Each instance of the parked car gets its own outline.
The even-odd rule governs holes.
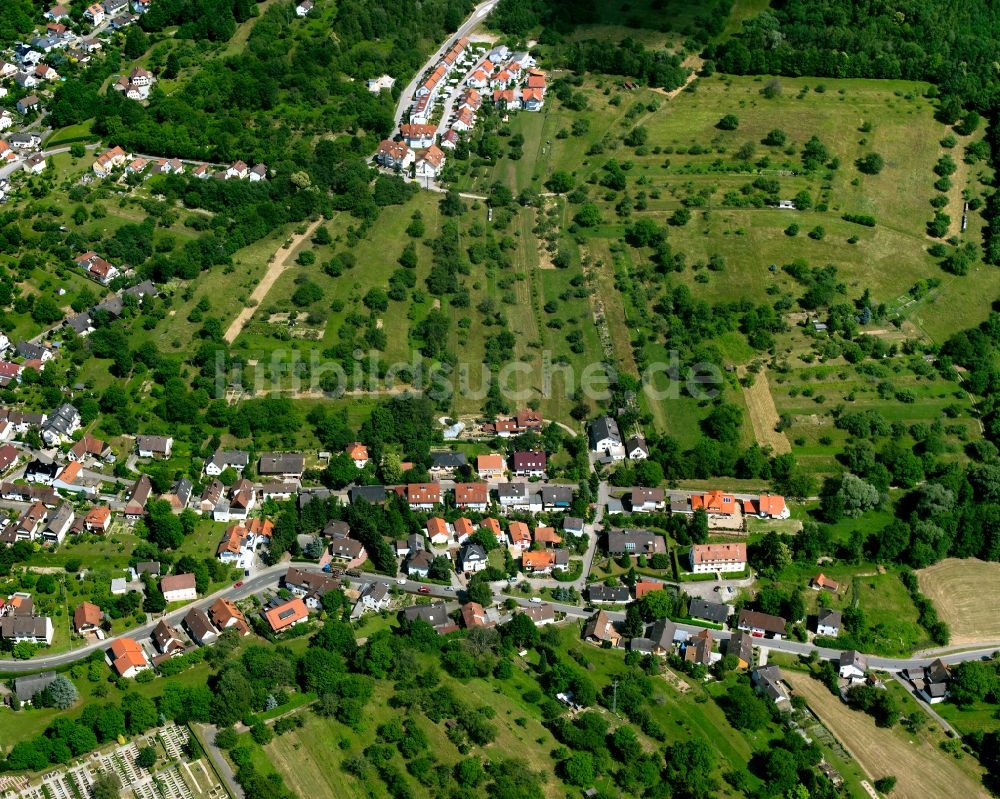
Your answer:
[[[418,589],[418,593],[425,594],[429,594],[430,592],[430,587],[428,586],[422,586]]]

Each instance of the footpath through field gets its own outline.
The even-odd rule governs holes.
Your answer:
[[[321,218],[312,223],[304,232],[293,237],[288,247],[281,247],[285,251],[282,258],[280,249],[268,267],[260,282],[252,293],[247,305],[236,316],[223,337],[227,343],[232,344],[279,277],[286,269],[293,265],[297,249],[305,240],[310,239],[323,220]]]

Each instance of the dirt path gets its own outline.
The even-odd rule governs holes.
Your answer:
[[[940,799],[970,799],[990,796],[980,781],[981,770],[969,754],[960,762],[938,748],[930,738],[910,736],[899,728],[889,730],[876,727],[871,717],[859,711],[852,710],[831,693],[818,681],[804,674],[787,670],[783,676],[796,693],[804,697],[810,707],[872,780],[888,775],[896,775],[897,783],[892,795],[894,799],[925,799],[930,796]],[[935,739],[944,737],[937,733]]]
[[[252,293],[248,305],[239,312],[230,325],[224,336],[224,340],[229,344],[233,343],[281,274],[288,268],[293,265],[297,249],[301,244],[312,236],[323,220],[322,218],[310,224],[306,231],[293,237],[289,247],[280,249],[268,267],[260,282]]]
[[[791,447],[785,433],[775,430],[780,418],[769,387],[766,369],[762,369],[755,377],[753,385],[743,389],[745,399],[749,412],[755,438],[761,447],[770,447],[775,454],[783,454],[791,452]],[[746,373],[745,367],[740,367],[738,375],[742,378]]]

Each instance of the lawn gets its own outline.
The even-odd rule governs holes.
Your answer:
[[[887,729],[876,727],[870,716],[850,709],[817,680],[801,672],[785,671],[785,678],[794,691],[806,699],[810,707],[863,768],[871,781],[890,774],[898,779],[892,795],[901,799],[925,799],[928,795],[947,799],[964,799],[990,796],[981,783],[982,771],[971,757],[965,756],[960,762],[940,749],[938,744],[945,739],[940,729],[930,725],[918,736],[911,735],[901,728]]]
[[[941,620],[950,625],[950,644],[957,645],[984,643],[1000,640],[1000,598],[992,588],[1000,575],[1000,563],[968,559],[949,558],[917,572],[918,581],[921,591],[933,604]]]

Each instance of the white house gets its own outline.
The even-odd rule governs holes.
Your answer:
[[[835,637],[839,635],[841,623],[842,615],[840,611],[824,608],[820,608],[818,612],[816,633],[820,636]]]
[[[841,653],[839,664],[839,674],[841,678],[853,680],[859,680],[864,678],[868,668],[867,657],[864,655],[854,650],[847,650]]]
[[[605,454],[613,460],[623,460],[626,454],[621,434],[617,422],[609,416],[601,416],[592,423],[589,432],[591,451]]]
[[[296,5],[296,15],[301,18],[307,16],[314,7],[314,3],[309,0],[303,0]]]
[[[192,600],[197,598],[195,575],[191,573],[176,575],[171,575],[161,578],[160,588],[167,603]]]
[[[689,556],[692,572],[699,574],[721,572],[742,572],[746,569],[747,561],[747,554],[746,544],[741,541],[731,543],[697,544],[691,546]]]

